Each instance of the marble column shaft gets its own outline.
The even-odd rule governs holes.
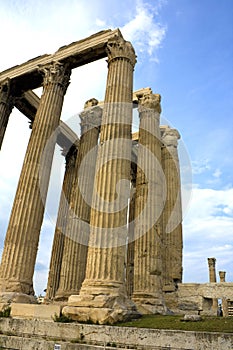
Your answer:
[[[56,294],[56,300],[62,299],[65,300],[72,294],[78,294],[82,283],[85,277],[87,250],[89,240],[90,222],[90,214],[96,162],[98,140],[102,113],[102,109],[96,105],[99,102],[93,98],[93,103],[90,107],[87,100],[87,106],[80,115],[81,121],[81,135],[78,154],[75,166],[76,172],[76,176],[73,185],[71,196],[71,201],[69,211],[69,216],[65,234],[64,248],[62,262],[59,288]]]
[[[51,256],[49,272],[47,287],[46,296],[46,300],[50,300],[54,298],[57,290],[59,286],[61,266],[63,254],[65,234],[66,227],[67,223],[70,201],[72,185],[76,174],[76,170],[75,165],[77,154],[77,146],[73,145],[70,149],[65,156],[66,162],[65,171],[58,212],[56,225]]]
[[[208,258],[209,275],[209,282],[211,283],[215,283],[217,281],[216,276],[216,258]]]
[[[224,271],[219,271],[220,283],[222,282],[226,282],[225,278],[226,274],[226,272]]]
[[[58,126],[64,97],[69,81],[70,75],[70,70],[58,62],[55,62],[50,65],[39,67],[39,69],[44,76],[43,85],[43,91],[38,109],[35,118],[22,169],[7,231],[2,259],[0,274],[0,290],[3,292],[12,291],[27,294],[34,294],[32,281],[38,246],[39,238],[48,186],[56,138],[55,130]],[[47,145],[46,155],[44,152]]]
[[[211,283],[215,283],[217,282],[216,273],[216,258],[212,257],[214,258],[208,258],[209,276],[209,282]],[[217,314],[218,304],[218,299],[214,298],[212,300],[212,309],[215,315]]]
[[[163,261],[164,269],[164,284],[167,285],[173,286],[175,291],[176,283],[181,283],[182,279],[182,250],[183,246],[182,233],[182,218],[181,195],[180,170],[177,146],[178,146],[178,140],[180,136],[177,130],[173,129],[168,126],[162,126],[161,130],[163,146],[162,149],[162,165],[166,180],[166,199],[163,211],[163,229],[164,251]]]
[[[224,296],[222,299],[222,309],[223,315],[224,317],[228,317],[229,316],[228,311],[228,302],[226,298]],[[225,283],[226,281],[226,272],[224,271],[219,271],[220,283]]]
[[[11,86],[10,80],[7,80],[1,83],[0,84],[0,149],[1,149],[2,144],[7,126],[10,114],[12,110],[13,106],[13,102],[14,98],[11,94],[11,89],[10,84]]]
[[[125,254],[125,247],[127,235],[127,212],[130,176],[132,107],[132,102],[133,72],[135,61],[135,57],[133,49],[130,43],[119,40],[119,41],[108,44],[108,73],[105,100],[104,104],[100,138],[100,144],[97,159],[97,169],[95,178],[94,195],[91,213],[91,233],[87,264],[86,277],[81,292],[86,294],[86,287],[92,295],[92,287],[104,283],[107,291],[111,294],[113,284],[117,288],[121,287],[123,283]]]
[[[132,194],[129,206],[129,217],[128,238],[127,252],[126,271],[126,284],[127,294],[130,298],[131,297],[133,293],[134,283],[134,228],[135,208],[135,196],[136,192],[135,187],[136,185],[133,181],[132,186]]]
[[[159,127],[161,107],[160,106],[160,95],[150,93],[143,95],[139,102],[139,114],[140,118],[137,169],[135,206],[135,240],[134,263],[134,290],[132,299],[136,304],[141,312],[146,313],[163,312],[162,279],[162,266],[161,253],[162,247],[161,216],[163,205],[163,174],[161,166],[161,148],[160,131]]]
[[[128,318],[130,314],[135,313],[135,307],[126,296],[125,281],[125,263],[127,232],[127,216],[130,185],[131,152],[132,142],[131,130],[132,120],[132,103],[133,71],[136,60],[134,50],[130,43],[119,37],[107,43],[108,65],[108,72],[106,90],[97,159],[90,222],[90,237],[88,249],[86,275],[79,296],[70,296],[68,304],[69,306],[63,309],[64,313],[79,320],[83,317],[94,322],[105,323],[111,323]]]

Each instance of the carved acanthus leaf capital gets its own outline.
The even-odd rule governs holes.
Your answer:
[[[162,141],[165,145],[165,146],[169,147],[170,146],[177,147],[178,143],[178,139],[180,139],[180,135],[178,131],[175,129],[171,128],[168,126],[164,127],[161,127],[161,131]]]
[[[92,128],[99,128],[101,124],[102,114],[102,107],[101,109],[98,105],[98,100],[97,100],[94,98],[93,98],[85,102],[84,109],[84,111],[80,113],[81,125],[82,129],[85,128],[89,129]]]
[[[77,144],[73,144],[68,150],[63,149],[62,155],[64,155],[66,160],[66,169],[71,168],[69,167],[74,167],[77,155],[78,149],[78,141]]]
[[[208,258],[208,264],[209,268],[215,268],[216,260],[216,258]]]
[[[45,86],[49,84],[56,84],[60,85],[63,89],[64,93],[65,93],[70,81],[71,70],[67,64],[63,64],[57,61],[55,61],[48,65],[42,66],[39,67],[39,71],[44,75],[44,79],[43,84]]]
[[[142,95],[139,100],[139,107],[138,105],[139,112],[143,111],[145,109],[152,109],[156,111],[156,112],[160,114],[161,112],[161,104],[160,106],[161,99],[161,95],[159,94],[154,94],[149,92]]]
[[[114,40],[110,40],[107,44],[107,45],[108,63],[109,63],[113,60],[121,58],[122,59],[126,59],[131,63],[133,67],[136,63],[136,58],[135,51],[131,43],[127,41],[126,41],[122,38],[118,38]]]
[[[10,110],[13,108],[14,102],[14,98],[11,93],[11,83],[10,79],[7,79],[0,83],[0,103],[2,103],[6,105],[8,105],[8,109]]]

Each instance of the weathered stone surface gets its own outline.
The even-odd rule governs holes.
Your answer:
[[[56,139],[54,132],[58,128],[64,96],[68,85],[71,71],[70,68],[58,62],[53,62],[52,65],[40,67],[40,73],[43,77],[43,90],[40,105],[37,111],[30,139],[28,145],[14,202],[6,235],[0,270],[0,292],[16,292],[34,296],[33,283],[33,277],[41,227],[44,213],[44,206],[47,194],[48,185]],[[44,151],[47,145],[46,157],[43,158]],[[47,143],[50,139],[49,148]]]
[[[59,288],[56,293],[56,300],[67,300],[71,294],[78,294],[85,276],[86,264],[90,227],[90,217],[93,188],[96,165],[97,147],[102,114],[102,109],[97,105],[98,101],[93,98],[85,103],[84,111],[80,113],[81,125],[81,134],[78,153],[75,163],[75,173],[74,180],[71,187],[70,204],[67,216],[67,224],[64,231],[65,235],[60,278]],[[72,260],[70,255],[72,251]]]
[[[100,349],[107,349],[107,344],[115,344],[115,349],[124,348],[150,350],[167,348],[173,350],[193,349],[218,350],[232,350],[233,346],[233,333],[226,334],[215,332],[210,333],[206,332],[188,332],[176,330],[163,330],[127,327],[105,326],[101,325],[69,324],[57,323],[46,321],[19,319],[0,319],[1,332],[0,341],[1,346],[6,346],[4,348],[29,350],[33,349],[42,350],[54,350],[54,344],[62,344],[61,350],[70,350],[85,349],[84,346],[88,349]],[[15,335],[6,339],[6,334],[12,334],[13,331]]]
[[[197,322],[202,320],[202,317],[200,315],[192,314],[186,314],[185,316],[184,314],[183,321],[190,321]]]
[[[11,83],[9,78],[6,79],[6,80],[1,83],[0,84],[0,150],[2,145],[2,144],[5,133],[7,126],[10,114],[13,107],[14,97],[11,93]]]
[[[134,287],[132,299],[136,304],[140,312],[147,313],[164,313],[166,308],[163,300],[162,283],[162,258],[161,254],[162,248],[162,230],[160,217],[162,212],[164,199],[163,196],[163,180],[161,162],[161,143],[159,126],[161,109],[160,102],[161,96],[150,91],[139,96],[139,110],[140,122],[139,131],[138,150],[135,203],[134,246]]]
[[[43,319],[52,320],[55,315],[59,316],[60,314],[61,309],[60,305],[41,305],[29,304],[13,303],[11,306],[11,317],[16,318],[38,319]]]
[[[66,164],[61,195],[60,196],[60,200],[55,231],[54,236],[49,272],[47,287],[45,300],[48,301],[54,299],[59,286],[62,262],[64,250],[65,234],[67,223],[70,203],[71,197],[71,192],[74,179],[76,175],[76,169],[75,165],[77,156],[77,146],[75,143],[69,150],[67,154],[65,154]]]
[[[178,310],[198,310],[204,315],[217,315],[217,310],[213,310],[212,305],[212,299],[226,299],[233,300],[233,283],[221,282],[223,283],[207,283],[203,284],[189,283],[178,284]]]
[[[107,45],[108,63],[108,74],[100,137],[100,143],[98,151],[90,220],[90,236],[87,260],[86,276],[80,291],[80,296],[75,317],[78,318],[78,309],[85,305],[93,308],[94,318],[90,311],[89,318],[96,323],[99,314],[101,318],[98,322],[105,323],[112,323],[122,319],[124,314],[124,319],[136,314],[135,304],[126,297],[124,276],[122,272],[124,268],[127,234],[127,214],[131,161],[131,138],[133,70],[136,62],[135,53],[132,45],[121,38],[108,41]],[[110,312],[105,310],[106,305],[102,315],[100,308],[93,305],[93,301],[88,305],[90,294],[96,296],[101,294],[107,295]],[[99,300],[94,299],[99,306]]]
[[[114,323],[140,317],[140,315],[131,300],[124,295],[119,295],[116,290],[116,294],[109,295],[109,290],[107,294],[85,295],[74,295],[70,296],[68,302],[68,306],[66,306],[62,309],[62,313],[67,316],[75,320],[82,322],[90,321],[94,323],[105,324],[114,324]]]
[[[27,295],[23,293],[11,292],[4,292],[0,293],[0,302],[3,303],[11,304],[12,303],[22,303],[37,304],[37,300],[34,296],[30,295]]]
[[[178,140],[180,136],[177,130],[169,127],[170,126],[160,126],[162,142],[163,142],[162,153],[162,165],[166,180],[166,199],[164,205],[162,218],[163,228],[163,274],[164,291],[169,292],[168,288],[170,287],[177,288],[177,283],[182,282],[182,250],[183,246],[182,233],[182,219],[181,196],[180,170],[177,146],[178,148]],[[166,300],[166,293],[165,298]]]
[[[22,88],[26,91],[41,86],[43,80],[38,77],[38,66],[47,65],[55,61],[60,61],[64,64],[69,63],[71,69],[91,62],[101,58],[106,57],[106,45],[109,40],[115,40],[116,37],[122,37],[120,30],[116,29],[117,30],[107,30],[99,32],[89,37],[62,47],[53,54],[49,55],[48,54],[40,56],[30,60],[29,61],[0,73],[0,81],[3,81],[8,78],[13,79],[21,78],[17,80],[23,85]]]

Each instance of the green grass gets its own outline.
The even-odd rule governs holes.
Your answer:
[[[182,321],[183,317],[181,316],[172,316],[150,315],[144,315],[139,319],[125,323],[118,323],[117,326],[132,327],[145,328],[162,329],[181,330],[190,331],[213,332],[229,333],[233,333],[233,317],[223,318],[225,317],[202,317],[202,321],[195,322],[191,321],[186,322]]]

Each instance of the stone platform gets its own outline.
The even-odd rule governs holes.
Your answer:
[[[233,334],[199,332],[147,329],[128,327],[124,327],[97,325],[92,325],[73,323],[56,323],[52,321],[0,318],[0,328],[1,332],[0,339],[0,349],[29,350],[35,349],[40,350],[52,350],[57,349],[61,350],[92,349],[113,349],[162,350],[229,350],[233,350]]]

